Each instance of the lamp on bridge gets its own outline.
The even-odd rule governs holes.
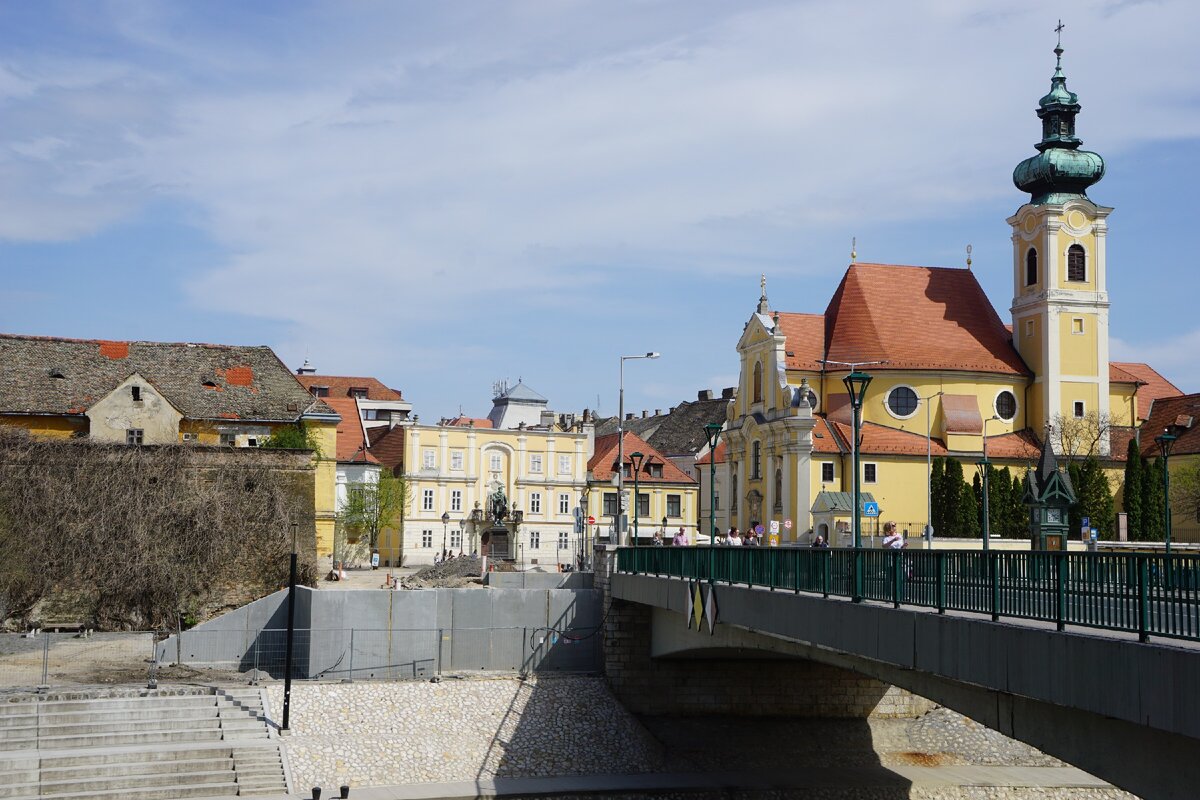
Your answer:
[[[632,505],[633,535],[633,543],[635,547],[639,545],[638,537],[639,535],[638,528],[639,510],[639,494],[638,490],[639,480],[639,475],[645,455],[640,452],[635,452],[630,454],[630,460],[632,475],[634,482],[634,493]]]
[[[1164,520],[1165,540],[1165,557],[1168,563],[1165,565],[1168,578],[1168,587],[1170,587],[1171,575],[1171,570],[1169,561],[1171,553],[1172,525],[1170,502],[1170,491],[1169,458],[1174,445],[1178,438],[1177,426],[1171,425],[1164,429],[1163,433],[1155,437],[1155,441],[1158,445],[1163,461]]]
[[[716,543],[717,529],[715,518],[715,511],[716,487],[715,483],[716,463],[716,450],[723,425],[715,422],[704,425],[704,429],[709,449],[710,471],[710,537],[709,541],[710,547]]]
[[[991,463],[987,455],[987,423],[993,421],[1002,419],[997,415],[993,415],[992,417],[983,421],[982,432],[982,459],[976,463],[977,471],[981,478],[982,488],[982,502],[983,524],[982,537],[984,552],[989,551],[990,537],[989,487]]]
[[[861,602],[863,595],[863,578],[861,542],[860,452],[861,412],[867,388],[872,379],[870,375],[855,368],[842,380],[848,391],[853,413],[853,464],[854,476],[852,484],[853,490],[853,511],[851,517],[853,527],[854,563],[855,584],[853,602]]]

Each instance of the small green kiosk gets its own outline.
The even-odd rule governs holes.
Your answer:
[[[1030,508],[1031,549],[1036,550],[1066,550],[1069,522],[1069,509],[1077,500],[1068,472],[1059,469],[1051,444],[1051,432],[1048,426],[1043,442],[1041,454],[1037,468],[1029,470],[1026,474],[1023,502]]]

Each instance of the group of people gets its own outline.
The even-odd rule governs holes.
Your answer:
[[[680,526],[671,541],[672,546],[689,546],[691,543],[684,527]],[[664,546],[664,530],[656,530],[653,536],[653,546]]]
[[[435,565],[439,564],[443,562],[455,559],[468,558],[464,551],[460,551],[456,556],[452,550],[448,551],[444,550],[440,553],[435,553],[433,561]],[[477,552],[473,551],[469,558],[477,558]]]
[[[761,543],[760,538],[756,531],[750,530],[743,536],[736,526],[732,526],[722,537],[719,537],[719,543],[728,546],[759,546]]]

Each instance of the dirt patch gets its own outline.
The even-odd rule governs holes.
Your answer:
[[[452,588],[483,588],[481,573],[482,564],[480,559],[470,557],[452,558],[452,559],[426,567],[411,575],[400,578],[399,585],[401,589]]]
[[[913,751],[908,751],[894,754],[895,760],[900,762],[917,766],[930,767],[942,766],[946,764],[946,760],[944,756],[940,754],[929,753]]]

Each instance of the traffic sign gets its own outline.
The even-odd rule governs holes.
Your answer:
[[[757,535],[761,536],[764,532],[764,528],[761,524],[755,525],[754,531]]]
[[[778,520],[771,520],[769,523],[769,530],[772,535],[778,535],[780,528],[780,524]]]
[[[785,519],[783,524],[785,529],[789,530],[793,527],[793,523],[791,519]]]
[[[1085,516],[1086,517],[1082,517],[1081,523],[1081,527],[1086,528],[1090,528],[1090,518]]]
[[[879,517],[879,506],[878,502],[863,502],[863,515],[867,517]]]
[[[596,521],[595,517],[591,515],[590,514],[587,518],[587,524],[590,525],[594,525]]]

